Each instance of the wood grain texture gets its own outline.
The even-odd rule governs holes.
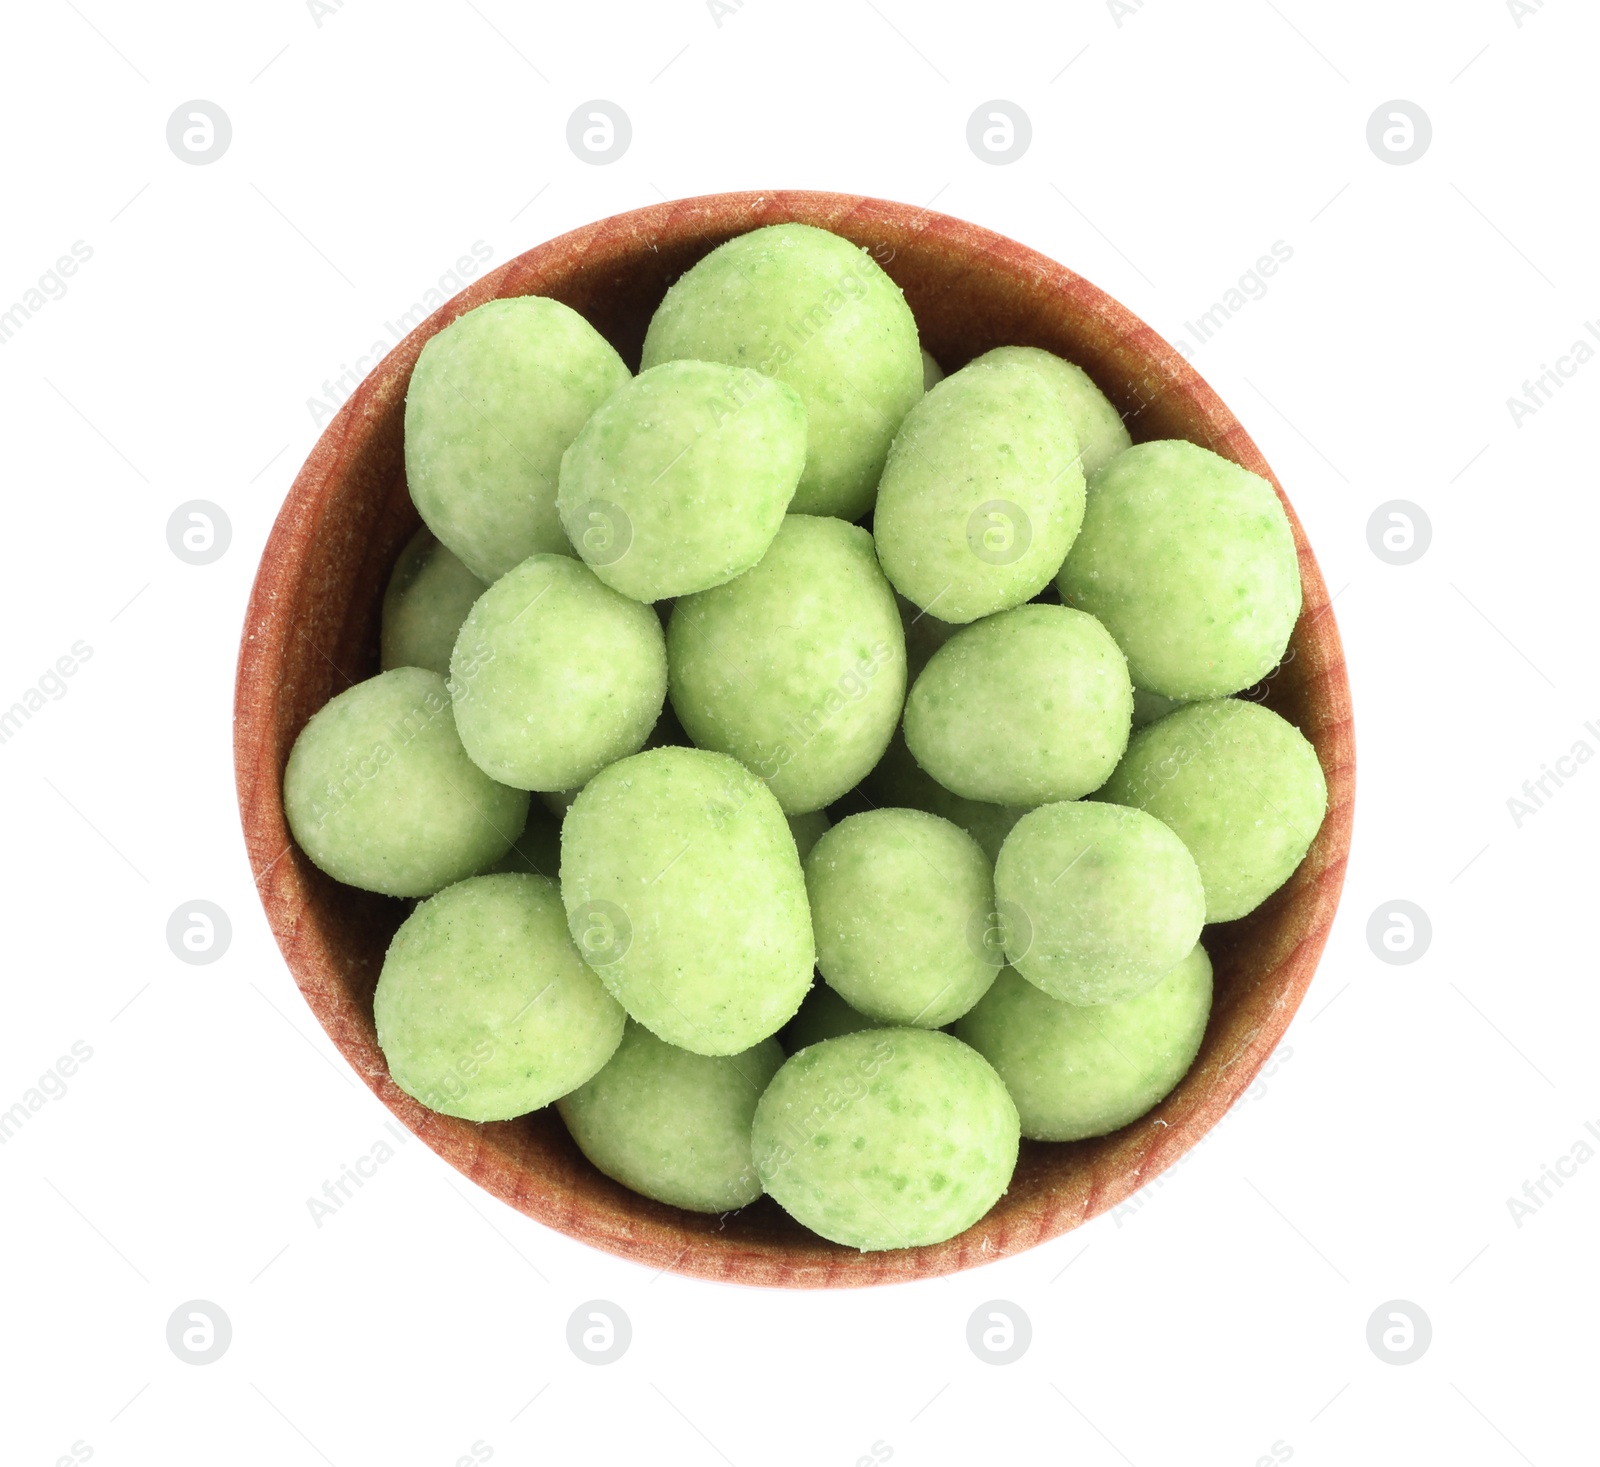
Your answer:
[[[1195,1145],[1237,1099],[1282,1037],[1311,980],[1339,899],[1349,849],[1354,792],[1354,743],[1348,679],[1325,583],[1287,497],[1304,586],[1304,607],[1283,666],[1254,695],[1298,725],[1315,746],[1329,785],[1329,813],[1305,861],[1288,884],[1251,916],[1206,932],[1216,971],[1216,1002],[1198,1060],[1182,1084],[1151,1114],[1110,1137],[1073,1144],[1025,1143],[1011,1190],[973,1229],[941,1245],[865,1255],[811,1236],[767,1199],[726,1218],[696,1216],[637,1196],[598,1174],[579,1153],[552,1109],[506,1123],[479,1125],[431,1113],[393,1085],[375,1039],[371,1000],[384,952],[407,904],[342,887],[316,870],[291,843],[281,803],[282,774],[294,737],[331,695],[377,671],[378,612],[390,565],[417,523],[403,474],[403,402],[409,376],[424,342],[462,313],[496,297],[547,294],[583,313],[636,368],[647,322],[670,282],[718,243],[760,225],[796,220],[830,229],[864,246],[905,291],[927,346],[948,372],[997,344],[1038,345],[1083,365],[1126,415],[1136,440],[1182,437],[1212,449],[1281,485],[1237,420],[1176,350],[1122,306],[1072,271],[1002,236],[926,209],[844,194],[778,191],[719,195],[661,204],[601,221],[532,249],[472,285],[415,329],[371,374],[328,426],[294,483],[262,556],[243,631],[235,707],[236,773],[245,840],[267,918],[306,1001],[349,1062],[398,1118],[465,1176],[541,1223],[651,1268],[755,1286],[861,1287],[950,1273],[1027,1249],[1114,1207]]]

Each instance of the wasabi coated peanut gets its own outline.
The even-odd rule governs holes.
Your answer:
[[[934,655],[910,692],[904,722],[906,743],[919,766],[941,785],[966,798],[995,804],[1028,806],[1082,797],[1104,783],[1126,747],[1131,724],[1132,691],[1124,658],[1104,627],[1090,615],[1055,605],[1024,605],[964,628]]]
[[[1026,602],[1051,581],[1078,532],[1084,511],[1085,487],[1076,432],[1058,393],[1040,372],[1025,361],[975,362],[942,381],[909,412],[889,452],[874,512],[874,536],[886,575],[905,598],[949,623],[963,624]]]
[[[631,377],[614,349],[576,312],[554,300],[531,296],[493,301],[468,312],[429,340],[418,358],[408,387],[405,415],[405,470],[413,501],[428,527],[479,577],[490,583],[534,553],[572,553],[555,508],[560,458],[590,415]]]
[[[1133,691],[1133,728],[1138,729],[1156,721],[1182,705],[1175,701],[1136,687]]]
[[[974,1005],[994,980],[995,962],[973,933],[981,934],[994,905],[993,868],[975,840],[951,822],[919,810],[883,809],[849,816],[820,839],[804,863],[817,949],[817,966],[827,982],[858,1012],[886,1023],[938,1029]]]
[[[1064,602],[1098,616],[1125,652],[1135,684],[1179,702],[1229,695],[1252,685],[1274,668],[1284,654],[1302,603],[1297,554],[1286,512],[1269,482],[1205,449],[1181,440],[1140,444],[1115,459],[1092,482],[1083,528],[1057,578]]]
[[[1195,946],[1205,919],[1205,893],[1195,860],[1171,829],[1143,811],[1095,802],[1049,804],[1024,815],[1004,841],[995,870],[995,890],[1007,957],[1022,976],[1052,998],[1080,1005],[1114,1004],[1153,988]]]
[[[559,879],[559,853],[560,823],[539,800],[531,800],[525,827],[504,856],[484,869],[483,874],[516,873],[539,875],[553,879]]]
[[[914,681],[933,654],[961,628],[942,621],[923,611],[896,591],[896,604],[900,613],[907,651],[907,669],[908,681]]]
[[[805,462],[806,409],[794,390],[753,370],[700,361],[672,361],[650,369],[620,388],[584,425],[562,459],[558,507],[571,544],[605,584],[637,600],[651,602],[719,586],[759,562],[780,526]]]
[[[1052,999],[1009,969],[1002,972],[983,999],[955,1025],[955,1035],[981,1053],[1000,1075],[1017,1106],[1023,1136],[1037,1141],[1071,1141],[1107,1134],[1140,1118],[1166,1096],[1190,1069],[1202,1041],[1212,1001],[1212,967],[1199,944],[1153,988],[1133,999],[1086,1008]]]
[[[1224,699],[1186,705],[1135,734],[1121,763],[1096,798],[1145,810],[1171,828],[1192,854],[1205,886],[1207,923],[1228,921],[1252,911],[1292,876],[1318,831],[1326,810],[1326,784],[1316,752],[1300,731],[1272,711],[1246,700]]]
[[[795,842],[797,851],[802,863],[816,843],[829,828],[831,823],[825,812],[820,810],[800,815],[791,815],[786,818]]]
[[[1074,425],[1081,450],[1081,467],[1086,478],[1091,477],[1119,454],[1131,446],[1131,437],[1120,413],[1082,368],[1047,351],[1034,347],[1005,346],[995,348],[975,360],[989,363],[1015,361],[1032,366],[1041,373],[1057,393]]]
[[[870,510],[890,441],[905,414],[922,395],[923,365],[914,321],[900,291],[867,252],[829,232],[799,223],[761,228],[723,243],[684,274],[669,290],[650,323],[643,348],[643,369],[683,357],[749,368],[793,386],[805,404],[808,424],[805,467],[790,510],[854,520]]]
[[[781,1033],[780,1040],[786,1052],[792,1054],[812,1044],[844,1034],[892,1026],[866,1016],[854,1009],[826,982],[817,982],[809,991],[798,1012]]]
[[[927,349],[923,348],[921,352],[923,371],[923,381],[924,393],[930,389],[944,378],[945,374],[939,364]]]
[[[882,759],[859,786],[859,792],[874,808],[899,807],[926,811],[950,821],[975,839],[991,863],[997,858],[1002,842],[1024,812],[1023,808],[968,800],[944,788],[919,767],[906,745],[902,731],[897,729]]]
[[[539,792],[537,798],[557,821],[564,820],[565,815],[579,792],[576,788],[571,790]]]
[[[460,737],[473,761],[493,777],[518,788],[553,792],[577,788],[608,764],[639,749],[660,717],[666,689],[665,640],[653,610],[604,586],[589,568],[571,558],[536,554],[496,582],[475,604],[460,632],[451,660],[451,690]]]
[[[527,793],[496,782],[470,760],[458,735],[445,682],[437,673],[410,667],[391,670],[345,690],[312,716],[296,740],[284,773],[284,810],[295,840],[314,865],[342,883],[394,896],[423,897],[481,870],[506,852],[527,816]]]
[[[579,1148],[602,1173],[634,1191],[661,1202],[697,1212],[727,1213],[755,1200],[762,1194],[752,1155],[751,1132],[757,1101],[785,1057],[776,1040],[768,1038],[737,1054],[719,1057],[698,1055],[666,1043],[635,1022],[628,1022],[619,1048],[597,1075],[558,1102],[558,1109]]]
[[[632,1017],[669,1043],[706,1055],[732,1055],[773,1034],[795,1013],[811,982],[814,953],[810,918],[796,846],[773,794],[755,776],[726,755],[666,746],[613,763],[583,787],[562,826],[561,883],[571,930],[580,950]]]
[[[473,574],[423,526],[402,550],[389,580],[382,607],[380,664],[383,670],[406,666],[420,667],[447,677],[450,654],[460,627],[477,598],[488,588],[485,583]]]
[[[938,1031],[892,1028],[844,1035],[809,1046],[785,1061],[757,1106],[753,1136],[755,1160],[765,1190],[796,1220],[829,1240],[865,1251],[918,1246],[942,1242],[974,1224],[1006,1192],[1016,1163],[1019,1138],[1018,1111],[992,1067],[971,1048]]]
[[[624,1013],[582,961],[568,934],[556,882],[536,875],[500,874],[461,881],[419,905],[399,928],[386,955],[373,1002],[377,1034],[395,1084],[433,1110],[479,1122],[505,1120],[539,1108],[587,1081],[612,1056],[621,1038]]]
[[[898,719],[905,689],[905,652],[899,616],[866,531],[835,519],[790,514],[760,565],[726,585],[678,600],[667,635],[672,707],[696,745],[731,754],[766,781],[787,814],[821,809],[857,784],[881,757]]]

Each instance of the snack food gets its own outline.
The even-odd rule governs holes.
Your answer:
[[[886,1023],[933,1029],[943,1027],[969,1009],[989,987],[997,970],[980,937],[994,904],[993,868],[976,841],[953,823],[917,809],[883,809],[849,816],[822,837],[804,861],[817,950],[817,965],[824,979],[859,1013]]]
[[[1136,997],[1112,1004],[1080,1006],[1053,999],[1009,969],[1002,971],[984,998],[954,1026],[955,1035],[984,1055],[1003,1080],[1019,1111],[1022,1136],[1039,1141],[1072,1141],[1107,1134],[1138,1119],[1169,1094],[1191,1067],[1203,1038],[1212,999],[1212,968],[1205,950],[1199,944],[1154,987]]]
[[[539,796],[530,799],[525,826],[504,855],[479,874],[518,873],[538,875],[559,880],[560,821],[547,808]]]
[[[920,767],[945,788],[974,801],[1026,807],[1084,796],[1103,784],[1125,750],[1131,726],[1132,692],[1124,657],[1104,627],[1089,615],[1060,606],[1026,605],[986,618],[957,634],[932,657],[908,696],[904,721],[906,744]]]
[[[1077,533],[1084,514],[1085,485],[1076,430],[1058,391],[1029,361],[1012,358],[980,359],[943,380],[909,411],[890,448],[874,510],[874,535],[886,575],[905,598],[948,623],[965,624],[1026,602],[1052,581]]]
[[[757,1100],[785,1058],[776,1040],[768,1038],[740,1053],[719,1057],[703,1056],[672,1046],[630,1019],[616,1051],[597,1075],[556,1102],[560,1115],[585,1156],[603,1173],[646,1197],[697,1212],[722,1213],[742,1207],[762,1195],[752,1156],[751,1131]]]
[[[336,695],[310,719],[295,741],[286,766],[283,786],[284,814],[297,844],[320,870],[349,885],[394,896],[421,897],[476,873],[505,854],[526,820],[528,794],[495,781],[470,760],[456,729],[444,678],[423,669],[406,667],[379,674]]]
[[[995,894],[1008,960],[1023,977],[1053,998],[1081,1005],[1102,1005],[1129,999],[1153,987],[1194,948],[1205,919],[1205,892],[1195,860],[1171,829],[1141,810],[1092,801],[1047,804],[1024,815],[1004,840],[995,869]]]
[[[1042,375],[1057,394],[1073,423],[1080,449],[1080,467],[1087,480],[1133,443],[1121,414],[1082,368],[1042,349],[1033,347],[1004,346],[994,348],[975,359],[975,363],[1019,362],[1032,367]]]
[[[719,246],[673,283],[651,320],[643,348],[642,369],[670,360],[688,358],[752,367],[793,387],[805,403],[808,424],[805,467],[790,512],[857,519],[871,508],[889,443],[906,412],[922,395],[924,369],[914,321],[901,293],[868,252],[827,231],[798,223],[754,229]]]
[[[1015,1166],[1020,1132],[1016,1107],[992,1067],[971,1047],[935,1030],[888,1028],[840,1036],[807,1047],[784,1062],[757,1105],[753,1134],[754,1159],[765,1190],[792,1216],[822,1236],[862,1251],[911,1247],[945,1240],[977,1221],[1005,1191]]]
[[[391,747],[383,799],[302,843],[331,869],[427,898],[401,929],[379,992],[379,1031],[396,1082],[450,1115],[498,1121],[553,1103],[595,1167],[661,1205],[715,1213],[751,1203],[760,1184],[801,1223],[851,1248],[936,1244],[970,1226],[1008,1186],[1020,1137],[1081,1140],[1132,1123],[1179,1082],[1201,1042],[1210,996],[1210,963],[1194,938],[1206,916],[1226,921],[1291,873],[1322,817],[1320,770],[1300,735],[1193,691],[1287,633],[1281,537],[1251,475],[1186,444],[1132,446],[1114,406],[1082,369],[1036,347],[995,347],[944,379],[897,290],[857,246],[815,230],[780,227],[731,240],[681,277],[651,323],[640,377],[567,308],[525,299],[467,315],[433,339],[413,375],[407,443],[416,502],[473,566],[423,528],[401,554],[385,601],[383,659],[435,666],[451,641],[450,739],[429,732],[430,761]],[[284,806],[350,788],[332,706],[308,726]],[[950,364],[1004,332],[940,325]],[[562,974],[568,1019],[547,1028],[537,973]],[[1262,816],[1256,775],[1289,806],[1292,840]],[[511,413],[527,454],[492,444],[494,403]],[[422,818],[443,833],[421,856],[406,833]],[[633,309],[625,281],[620,305],[585,293],[608,323]],[[1121,356],[1096,358],[1135,397]]]
[[[501,782],[525,789],[555,792],[577,788],[607,765],[641,748],[660,717],[666,692],[665,639],[652,609],[605,587],[585,564],[567,557],[540,553],[500,578],[474,605],[462,627],[451,660],[451,692],[460,739],[476,764]]]
[[[621,387],[590,416],[562,458],[557,502],[563,526],[577,552],[605,584],[639,601],[654,602],[718,586],[756,565],[779,530],[805,462],[806,414],[794,390],[751,369],[680,359],[651,368]]]
[[[383,604],[380,639],[380,668],[385,671],[404,666],[421,667],[448,678],[450,654],[461,625],[476,600],[488,586],[474,574],[423,525],[403,549],[388,582]]]
[[[899,616],[866,531],[833,518],[789,515],[759,566],[722,586],[677,601],[667,633],[671,706],[697,746],[731,754],[764,779],[787,813],[799,814],[823,808],[858,783],[880,758],[891,736],[905,695],[905,652]]]
[[[706,1055],[736,1054],[776,1032],[797,1010],[811,981],[815,952],[802,872],[792,835],[771,791],[737,761],[715,752],[663,746],[614,763],[586,784],[562,822],[561,889],[572,933],[584,957],[632,1017],[669,1043]]]
[[[591,1078],[613,1054],[623,1034],[623,1012],[579,955],[568,933],[557,883],[538,875],[498,874],[461,881],[421,903],[399,928],[388,950],[373,1001],[377,1035],[394,1082],[432,1109],[476,1121],[506,1120],[541,1107]]]
[[[1083,527],[1056,579],[1064,602],[1096,615],[1124,649],[1135,685],[1180,702],[1238,693],[1268,674],[1283,656],[1302,603],[1297,554],[1285,512],[1270,483],[1212,452],[1182,440],[1140,444],[1112,460],[1091,483]]]
[[[812,848],[831,825],[828,815],[823,811],[819,810],[797,815],[790,815],[786,818],[796,845],[797,853],[803,863]]]
[[[490,583],[535,553],[572,554],[555,507],[560,458],[588,417],[631,376],[619,355],[577,312],[547,297],[525,296],[492,301],[466,313],[426,343],[411,375],[405,411],[405,466],[411,496],[426,525],[480,578]]]
[[[1304,857],[1321,824],[1327,805],[1326,782],[1314,748],[1295,727],[1271,710],[1245,700],[1221,699],[1184,706],[1135,734],[1123,759],[1095,798],[1145,810],[1173,829],[1193,856],[1204,883],[1208,924],[1245,916],[1287,881]]]
[[[1133,729],[1140,729],[1182,706],[1179,702],[1135,687],[1133,691]]]

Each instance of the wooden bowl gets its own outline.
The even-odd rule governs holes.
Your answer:
[[[280,798],[285,762],[300,728],[332,695],[378,671],[379,605],[394,558],[418,523],[403,473],[403,399],[423,343],[462,313],[494,298],[542,293],[576,308],[636,367],[648,319],[671,282],[718,243],[756,227],[792,220],[827,228],[864,246],[904,290],[927,347],[949,372],[997,344],[1042,346],[1082,365],[1126,415],[1135,439],[1187,438],[1277,482],[1243,427],[1178,352],[1116,301],[1068,269],[1000,235],[925,209],[856,196],[799,191],[725,194],[651,206],[590,225],[532,249],[470,286],[428,318],[379,364],[328,425],[296,480],[265,548],[246,616],[236,688],[235,745],[238,792],[249,858],[268,920],[307,1003],[348,1061],[398,1118],[462,1174],[540,1223],[654,1269],[754,1285],[797,1287],[865,1286],[951,1273],[1030,1248],[1114,1207],[1193,1146],[1241,1094],[1282,1037],[1313,976],[1342,888],[1351,833],[1355,763],[1350,698],[1340,641],[1319,567],[1285,498],[1299,553],[1305,601],[1286,662],[1256,695],[1297,725],[1315,746],[1330,788],[1328,815],[1304,863],[1286,886],[1250,917],[1208,930],[1217,999],[1197,1062],[1180,1086],[1147,1117],[1106,1138],[1071,1144],[1025,1143],[1009,1193],[968,1232],[936,1246],[863,1254],[812,1236],[766,1199],[725,1218],[696,1215],[644,1199],[602,1176],[580,1155],[552,1106],[514,1121],[480,1125],[430,1112],[393,1084],[375,1038],[371,999],[386,948],[407,904],[344,887],[319,872],[291,842]]]

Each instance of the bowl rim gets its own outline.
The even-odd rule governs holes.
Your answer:
[[[1199,1144],[1247,1088],[1283,1036],[1311,981],[1337,908],[1350,848],[1354,792],[1354,733],[1342,646],[1323,576],[1283,487],[1244,428],[1187,359],[1126,307],[1067,267],[1003,235],[930,209],[859,195],[810,190],[765,190],[705,195],[632,209],[564,233],[507,261],[435,309],[382,358],[324,427],[279,509],[254,579],[241,636],[234,708],[235,773],[242,827],[256,890],[284,959],[311,1011],[358,1075],[396,1117],[453,1167],[521,1212],[559,1232],[650,1268],[717,1281],[780,1287],[860,1287],[943,1275],[1024,1251],[1110,1210]],[[1277,898],[1300,919],[1297,930],[1278,937],[1270,987],[1231,1053],[1207,1063],[1205,1084],[1196,1079],[1199,1060],[1177,1090],[1146,1116],[1088,1147],[1091,1164],[1040,1202],[1008,1208],[1004,1199],[965,1233],[938,1245],[863,1254],[817,1239],[763,1247],[676,1224],[673,1210],[626,1192],[603,1203],[525,1173],[495,1143],[496,1126],[479,1126],[429,1111],[393,1084],[367,1022],[343,985],[339,965],[315,921],[305,921],[309,887],[292,860],[272,721],[262,711],[272,706],[297,629],[280,608],[291,606],[299,554],[317,530],[319,512],[341,474],[373,439],[427,340],[465,312],[491,299],[537,293],[525,284],[555,272],[581,273],[595,244],[628,240],[634,249],[718,240],[781,221],[816,224],[864,244],[873,238],[931,245],[973,256],[1047,291],[1068,293],[1106,328],[1114,347],[1153,371],[1161,387],[1144,405],[1175,395],[1204,423],[1211,448],[1269,480],[1287,512],[1300,562],[1303,604],[1290,647],[1308,657],[1306,698],[1321,710],[1314,728],[1302,728],[1317,750],[1329,788],[1328,812],[1308,854]],[[1101,381],[1105,359],[1078,364]]]

